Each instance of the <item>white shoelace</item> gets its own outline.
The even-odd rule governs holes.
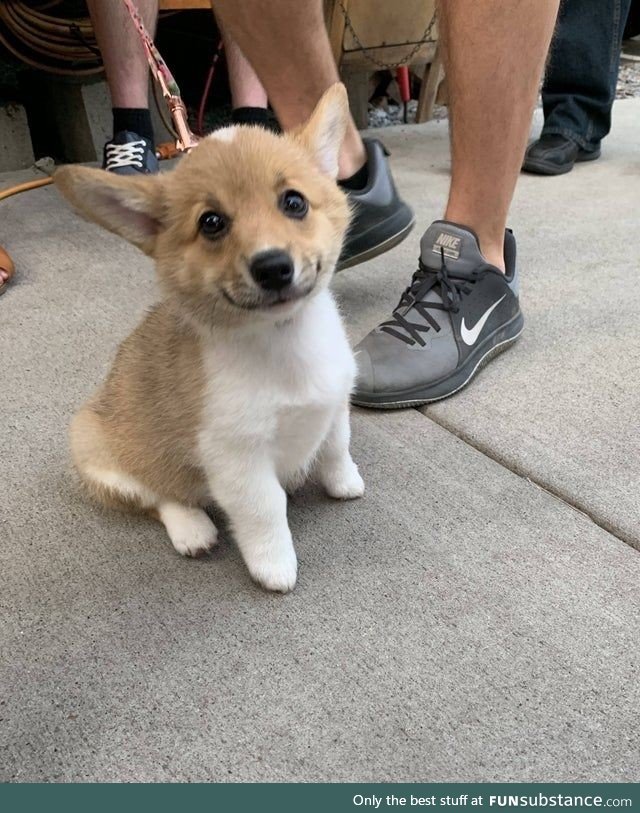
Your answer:
[[[143,140],[121,144],[106,144],[106,169],[110,170],[121,167],[131,166],[141,169],[143,166],[143,158],[146,144]]]

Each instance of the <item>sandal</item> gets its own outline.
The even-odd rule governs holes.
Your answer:
[[[6,292],[10,282],[14,276],[15,268],[14,264],[7,252],[0,246],[0,295]]]

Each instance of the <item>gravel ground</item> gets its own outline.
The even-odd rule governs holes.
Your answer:
[[[640,97],[640,61],[625,62],[621,65],[616,95],[617,99]],[[369,114],[369,127],[376,128],[405,124],[403,106],[390,103],[383,107],[370,107]],[[417,101],[412,100],[408,103],[407,118],[407,123],[414,123]],[[447,107],[437,105],[434,110],[434,119],[439,120],[447,117]]]
[[[616,98],[620,99],[640,96],[640,61],[622,63],[620,70],[617,89]]]
[[[369,127],[376,128],[396,125],[405,123],[404,116],[403,106],[390,102],[385,107],[376,107],[370,106],[368,117],[369,117]],[[415,119],[417,104],[417,100],[409,100],[407,107],[407,119],[406,123],[414,123]],[[443,119],[447,117],[447,107],[436,105],[434,109],[434,119]]]

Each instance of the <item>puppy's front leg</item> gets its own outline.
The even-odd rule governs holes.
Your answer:
[[[328,434],[321,447],[318,462],[318,473],[320,481],[329,495],[337,499],[354,499],[362,496],[364,492],[364,483],[356,465],[352,459],[349,451],[350,431],[349,404],[345,404],[337,411]]]
[[[274,465],[268,453],[252,449],[241,454],[235,449],[229,454],[222,457],[226,464],[221,469],[210,473],[209,480],[213,498],[227,514],[237,543],[244,560],[253,579],[267,589],[275,591],[288,592],[295,586],[297,573],[297,560],[286,515],[287,497],[277,478]]]

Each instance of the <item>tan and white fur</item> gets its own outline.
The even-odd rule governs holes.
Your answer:
[[[328,288],[348,222],[348,205],[336,182],[338,154],[348,116],[345,89],[338,84],[326,92],[308,123],[296,132],[280,136],[259,128],[231,127],[208,136],[170,172],[148,177],[120,177],[85,167],[64,167],[55,174],[58,189],[85,215],[127,239],[154,258],[163,297],[121,346],[106,381],[76,415],[71,426],[72,455],[77,469],[93,496],[102,502],[145,511],[162,521],[176,550],[185,555],[200,555],[216,544],[216,528],[203,507],[212,500],[223,509],[251,576],[267,589],[286,592],[296,584],[297,560],[287,519],[287,491],[301,483],[313,468],[329,495],[342,500],[361,496],[365,487],[349,452],[349,398],[356,366],[333,298]],[[293,279],[284,291],[264,290],[251,273],[253,259],[275,250],[292,258]],[[304,216],[292,216],[289,209],[303,199],[309,208]]]

